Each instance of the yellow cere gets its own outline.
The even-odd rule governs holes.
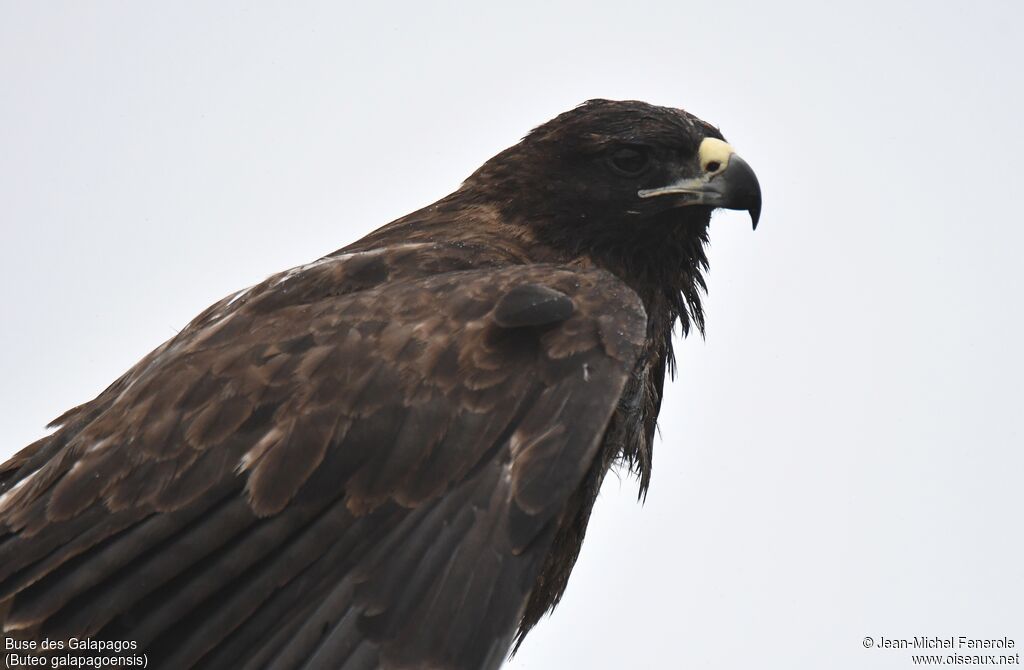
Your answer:
[[[714,138],[705,138],[701,143],[699,147],[699,159],[702,170],[715,174],[723,170],[727,167],[730,156],[734,153],[734,149],[727,143],[721,140]],[[713,163],[718,163],[717,169],[712,170],[707,169]]]

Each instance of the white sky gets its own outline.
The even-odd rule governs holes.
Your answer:
[[[666,395],[649,501],[637,506],[635,482],[609,477],[563,605],[529,637],[510,669],[594,668],[911,668],[910,652],[862,648],[862,637],[1009,636],[1024,646],[1024,497],[1021,422],[1024,229],[1018,200],[1022,173],[1022,11],[1019,3],[937,3],[519,2],[500,9],[483,4],[30,2],[0,3],[0,306],[0,457],[41,436],[44,423],[94,394],[214,300],[282,269],[313,259],[449,192],[479,164],[541,122],[591,97],[635,98],[686,109],[719,126],[761,177],[765,213],[755,234],[744,213],[721,213],[712,227],[708,338],[680,346],[681,373]]]

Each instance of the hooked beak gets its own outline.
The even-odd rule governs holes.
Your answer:
[[[704,138],[699,149],[699,156],[702,173],[699,177],[682,179],[663,187],[639,190],[638,196],[642,198],[665,196],[683,196],[682,205],[705,205],[713,207],[748,211],[752,219],[753,229],[757,227],[761,209],[761,196],[759,183],[755,174],[748,164],[736,154],[729,144],[714,138]]]

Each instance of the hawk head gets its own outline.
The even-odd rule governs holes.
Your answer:
[[[637,101],[614,101],[597,99],[585,103],[534,129],[519,143],[490,160],[466,182],[469,189],[486,185],[486,190],[497,197],[506,214],[573,227],[576,235],[587,236],[586,228],[600,229],[607,225],[624,226],[644,222],[707,222],[714,208],[747,210],[756,229],[761,209],[760,187],[752,169],[731,147],[716,128],[683,110],[656,106]]]

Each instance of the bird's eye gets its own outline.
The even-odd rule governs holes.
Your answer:
[[[620,147],[611,154],[609,160],[613,170],[622,175],[632,177],[640,175],[647,170],[651,162],[650,153],[645,147]]]

